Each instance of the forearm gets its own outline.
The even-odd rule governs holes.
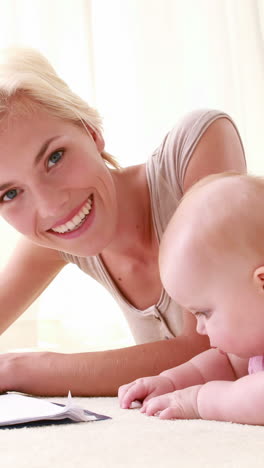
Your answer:
[[[161,341],[108,351],[98,352],[79,355],[81,360],[85,362],[84,367],[90,376],[85,385],[85,390],[89,395],[98,396],[116,396],[120,386],[141,377],[156,375],[168,368],[176,366],[188,360],[195,355],[208,347],[208,341],[198,336],[198,340],[193,340],[192,337],[181,336],[174,339]],[[75,390],[79,393],[78,389]],[[82,383],[80,389],[82,388]]]
[[[233,369],[227,356],[219,353],[218,349],[209,349],[196,356],[189,361],[172,369],[167,370],[160,374],[169,378],[177,390],[196,385],[202,384],[214,380],[235,380],[235,377]]]
[[[187,337],[182,336],[175,339],[167,340],[108,351],[70,354],[50,353],[23,353],[12,359],[10,354],[10,376],[7,386],[1,387],[5,390],[13,390],[40,395],[66,395],[70,389],[73,395],[86,396],[116,396],[119,386],[143,376],[155,375],[170,367],[180,364],[208,346],[207,340],[193,340]],[[1,359],[3,363],[5,358],[3,354]]]
[[[196,385],[203,384],[205,383],[204,379],[202,375],[192,363],[193,362],[189,361],[174,368],[163,371],[160,375],[168,378],[174,386],[174,390],[178,390],[182,389]]]
[[[199,415],[202,419],[226,421],[245,424],[264,425],[264,401],[263,397],[264,381],[264,372],[246,376],[234,382],[220,381],[216,381],[207,383],[200,388],[197,399],[197,407]]]

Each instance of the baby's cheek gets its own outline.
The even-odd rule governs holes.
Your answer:
[[[234,349],[235,351],[236,345],[236,339],[237,331],[234,332],[234,331],[228,328],[220,327],[219,328],[219,329],[215,331],[211,334],[210,341],[211,345],[218,348],[220,350],[224,352],[233,352]]]

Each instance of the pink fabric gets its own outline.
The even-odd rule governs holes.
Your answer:
[[[249,359],[248,372],[249,374],[253,374],[264,370],[264,356],[256,356]]]

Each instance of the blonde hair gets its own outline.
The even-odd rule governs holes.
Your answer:
[[[53,116],[70,121],[78,125],[83,125],[87,130],[87,126],[91,128],[94,132],[101,133],[102,127],[102,121],[98,112],[87,104],[85,101],[72,91],[69,87],[57,74],[49,62],[41,53],[34,49],[28,48],[9,48],[1,50],[0,67],[0,118],[8,115],[16,103],[21,102],[24,109],[32,110],[32,104],[39,105]],[[113,156],[104,151],[101,154],[105,161],[118,170],[119,165]]]

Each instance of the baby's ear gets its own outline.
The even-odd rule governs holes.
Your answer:
[[[257,287],[259,291],[264,292],[264,266],[259,266],[254,272],[253,278],[254,276],[254,282]]]

